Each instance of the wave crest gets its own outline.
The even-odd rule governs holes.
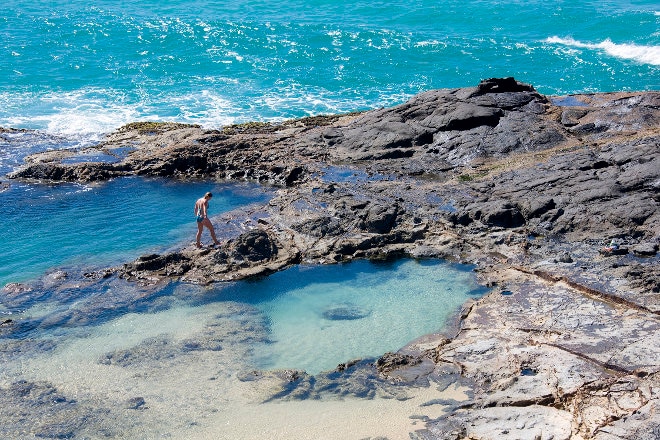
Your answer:
[[[634,60],[641,63],[655,65],[660,65],[660,46],[651,46],[631,44],[617,44],[611,41],[609,38],[599,43],[586,43],[570,38],[562,38],[555,36],[546,39],[545,42],[552,44],[559,44],[572,47],[583,48],[595,50],[601,50],[611,56],[622,59]]]

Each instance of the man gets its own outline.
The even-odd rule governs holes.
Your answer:
[[[212,196],[212,192],[207,192],[204,196],[196,201],[195,206],[195,214],[197,217],[197,223],[198,231],[196,237],[196,245],[198,248],[202,248],[201,241],[201,237],[204,227],[208,228],[215,245],[219,245],[220,243],[217,239],[215,233],[214,228],[208,217],[208,203]]]

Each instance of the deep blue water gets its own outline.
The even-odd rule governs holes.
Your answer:
[[[43,185],[12,182],[9,190],[0,193],[0,268],[0,287],[9,282],[19,282],[36,278],[50,268],[87,266],[94,268],[130,261],[143,253],[162,251],[171,246],[194,241],[197,229],[193,212],[194,201],[208,191],[215,193],[210,203],[209,215],[213,216],[253,202],[264,202],[266,195],[251,185],[218,184],[207,182],[180,183],[157,179],[121,178],[106,183],[85,185],[77,184]],[[207,244],[211,240],[205,231],[203,238]]]

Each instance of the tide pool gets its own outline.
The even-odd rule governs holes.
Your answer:
[[[467,299],[483,295],[487,290],[477,284],[470,267],[433,260],[402,260],[393,262],[357,261],[336,266],[298,266],[256,282],[243,282],[218,291],[220,297],[243,301],[254,306],[264,314],[269,325],[271,342],[256,352],[255,363],[262,369],[299,369],[314,374],[335,368],[339,363],[367,357],[377,357],[388,351],[396,351],[409,342],[423,335],[441,330],[449,316],[456,312]]]
[[[223,184],[208,182],[194,182],[184,183],[157,179],[123,178],[99,184],[66,184],[50,185],[13,182],[8,190],[0,193],[0,222],[3,226],[0,232],[0,284],[25,281],[40,275],[50,268],[59,266],[98,267],[127,262],[146,252],[156,252],[185,240],[194,241],[196,230],[193,212],[194,201],[209,190],[215,195],[210,204],[210,215],[214,216],[247,204],[267,200],[264,190],[251,184]],[[206,231],[203,239],[210,240]]]
[[[265,278],[206,287],[175,283],[161,291],[161,306],[123,314],[89,325],[68,325],[53,329],[40,326],[14,338],[0,338],[0,437],[13,438],[26,430],[39,437],[74,438],[330,438],[354,436],[400,438],[415,428],[410,415],[441,416],[443,406],[424,404],[439,399],[461,399],[460,389],[408,389],[408,399],[359,399],[348,395],[340,400],[330,397],[266,403],[278,389],[278,381],[245,381],[240,378],[262,369],[303,369],[312,374],[334,369],[338,364],[359,358],[375,358],[387,351],[395,351],[420,336],[440,330],[466,299],[480,297],[486,290],[478,285],[470,267],[429,260],[421,261],[406,259],[389,262],[360,261],[332,266],[298,266]],[[59,308],[46,301],[33,309],[13,316],[17,322],[33,313],[40,313],[45,320]],[[136,285],[117,280],[114,289],[138,289]],[[78,301],[68,305],[69,309],[91,307]],[[39,398],[46,393],[50,400]]]

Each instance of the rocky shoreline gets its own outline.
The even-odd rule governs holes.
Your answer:
[[[272,381],[280,387],[272,398],[307,398],[327,393],[372,397],[382,391],[395,396],[401,387],[465,385],[470,391],[469,402],[443,402],[449,413],[410,435],[422,439],[656,439],[660,434],[660,275],[658,249],[660,242],[660,92],[628,92],[548,97],[511,78],[485,80],[476,87],[425,92],[396,107],[343,115],[309,117],[277,124],[259,123],[235,125],[218,130],[168,123],[131,123],[88,150],[47,151],[27,157],[25,166],[10,175],[10,179],[89,182],[131,175],[158,176],[180,179],[253,180],[275,188],[268,204],[213,220],[233,227],[229,239],[219,248],[184,247],[166,254],[145,255],[130,263],[85,275],[83,282],[90,284],[115,276],[149,287],[177,280],[202,284],[266,275],[298,263],[336,263],[354,259],[439,258],[474,264],[482,283],[493,288],[487,296],[465,305],[452,330],[420,339],[373,362],[351,362],[312,379],[303,372],[253,372],[243,379]],[[28,287],[8,284],[0,293],[17,301]],[[50,278],[51,285],[64,285],[71,280]]]

